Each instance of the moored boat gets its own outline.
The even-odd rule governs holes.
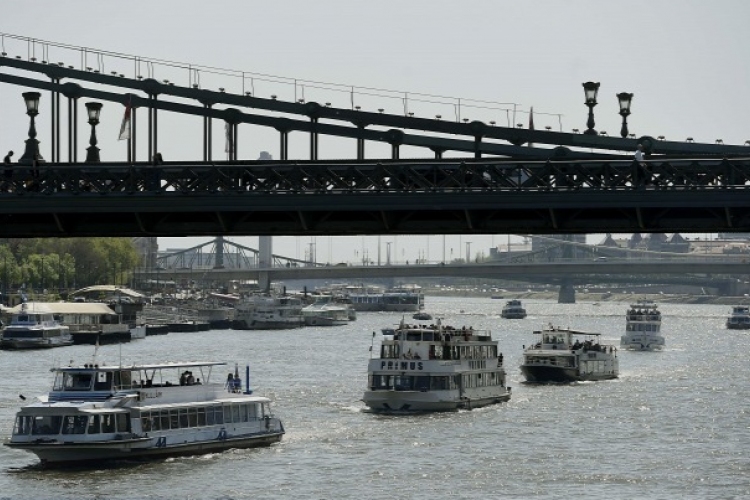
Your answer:
[[[70,345],[74,342],[69,328],[59,322],[48,308],[41,304],[24,302],[12,310],[9,324],[2,329],[2,338],[0,344],[3,348],[18,349],[49,348]]]
[[[609,345],[601,345],[598,340],[601,334],[572,330],[549,325],[544,330],[532,332],[540,336],[537,342],[524,349],[521,372],[529,382],[567,382],[610,379],[619,377],[619,364],[616,347]],[[583,341],[577,338],[573,343],[573,337],[582,337]]]
[[[214,370],[227,364],[219,362],[186,362],[119,366],[107,366],[94,364],[53,368],[55,376],[52,390],[36,402],[24,406],[17,414],[12,436],[4,445],[35,453],[45,465],[71,465],[108,460],[150,458],[174,455],[200,454],[235,448],[244,448],[268,445],[280,441],[284,433],[283,424],[270,412],[270,399],[254,395],[248,385],[244,391],[236,366],[234,375],[230,372],[227,381],[214,382],[210,379]]]
[[[503,355],[498,350],[498,342],[493,340],[490,331],[454,328],[440,324],[427,326],[409,325],[402,322],[396,329],[383,329],[383,338],[379,356],[370,359],[368,367],[368,385],[362,400],[373,412],[408,412],[449,411],[474,408],[510,400],[511,388],[506,386],[506,374],[503,362]]]
[[[327,298],[323,297],[311,304],[302,308],[302,313],[304,320],[306,326],[338,326],[346,324],[350,321],[347,306],[336,304]]]
[[[639,300],[635,304],[631,304],[626,314],[626,332],[621,338],[620,346],[626,349],[646,351],[661,349],[665,346],[665,340],[660,331],[662,317],[657,305],[652,300]]]
[[[424,306],[424,295],[418,285],[404,285],[386,290],[377,287],[355,286],[348,286],[342,290],[346,297],[350,299],[353,306],[357,311],[380,311],[403,312],[419,312]]]
[[[750,329],[750,306],[742,305],[734,306],[730,315],[726,321],[726,329]]]
[[[232,325],[232,329],[251,330],[263,330],[290,329],[302,327],[304,323],[302,312],[303,305],[300,298],[286,295],[252,295],[237,303],[235,315]]]
[[[507,301],[503,308],[501,312],[501,317],[507,319],[524,319],[527,315],[526,310],[519,299],[512,299]]]

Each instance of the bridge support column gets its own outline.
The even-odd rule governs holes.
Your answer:
[[[360,160],[364,160],[365,156],[365,139],[362,137],[358,137],[357,140],[357,159]],[[364,131],[365,126],[361,125],[358,125],[358,129],[361,131]]]
[[[212,118],[210,117],[208,112],[211,108],[213,104],[204,102],[204,111],[205,113],[203,117],[203,161],[207,162],[212,160]]]
[[[68,97],[68,161],[71,163],[77,162],[77,146],[78,116],[77,97]]]
[[[311,117],[311,122],[310,145],[310,160],[318,160],[318,151],[319,135],[317,129],[318,117]]]
[[[55,86],[55,90],[51,90],[51,101],[52,105],[51,114],[51,147],[50,162],[60,162],[60,94],[59,88],[60,80],[59,78],[52,77],[51,80]]]
[[[157,95],[155,94],[149,94],[148,101],[149,99],[149,124],[148,128],[149,138],[148,146],[149,152],[149,159],[151,162],[158,151],[158,120],[156,103]]]
[[[563,304],[572,304],[576,303],[575,290],[571,283],[563,282],[560,286],[558,297],[558,303]]]
[[[285,130],[277,129],[280,133],[280,151],[279,158],[283,161],[288,159],[288,143],[289,131]]]

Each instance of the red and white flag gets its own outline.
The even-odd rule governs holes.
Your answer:
[[[121,124],[118,140],[129,140],[131,137],[130,131],[131,115],[131,102],[129,98],[126,106],[124,115]]]

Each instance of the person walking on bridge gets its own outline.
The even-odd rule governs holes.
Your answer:
[[[4,166],[4,176],[3,191],[10,191],[11,187],[11,183],[13,175],[13,170],[11,166],[12,162],[11,158],[15,153],[11,150],[4,158],[3,162]]]

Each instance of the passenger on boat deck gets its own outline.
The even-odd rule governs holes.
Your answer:
[[[182,386],[186,385],[187,378],[188,372],[186,371],[181,374],[179,382],[180,382],[180,386]]]
[[[197,378],[195,384],[197,385],[201,385],[201,383],[200,378]]]
[[[237,393],[241,392],[241,380],[238,375],[234,375],[233,379],[233,383],[232,386],[233,392]]]
[[[231,390],[233,387],[233,380],[234,378],[232,373],[229,373],[227,377],[226,386],[227,389],[231,391]]]
[[[187,380],[186,378],[187,385],[193,385],[195,384],[195,380],[193,376],[192,372],[186,372],[188,373]]]

